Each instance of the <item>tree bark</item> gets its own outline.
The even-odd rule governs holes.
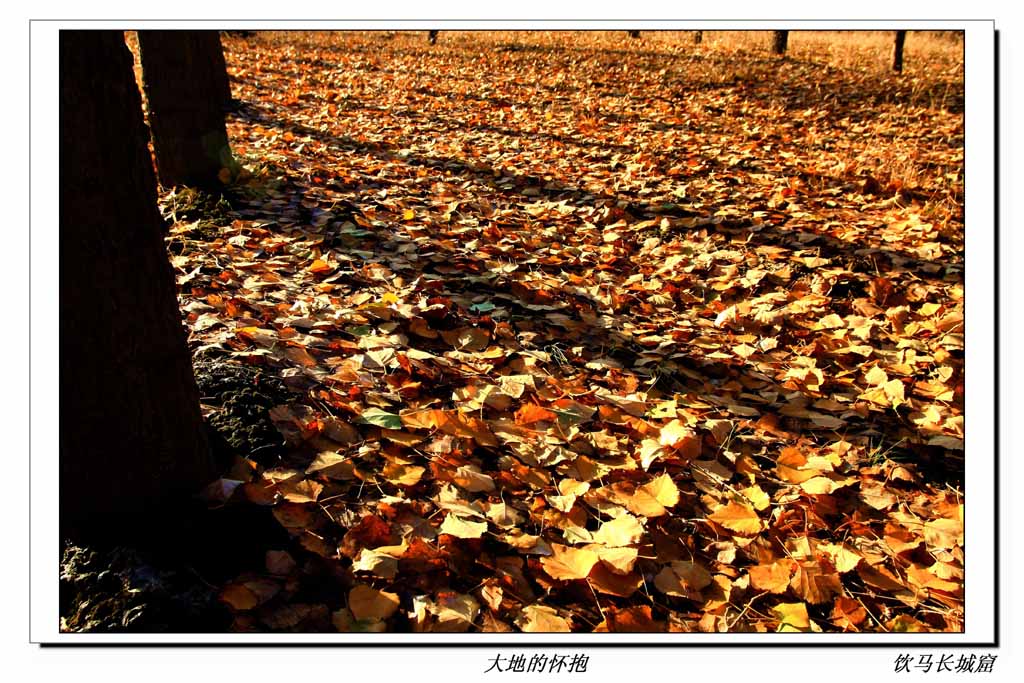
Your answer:
[[[221,106],[224,111],[230,110],[236,103],[232,96],[230,81],[227,72],[226,63],[220,38],[219,32],[211,32],[216,43],[216,46],[211,45],[211,57],[213,61],[212,70],[212,75],[216,79],[218,91],[221,93]]]
[[[121,31],[62,31],[59,36],[59,415],[60,525],[62,536],[88,539],[124,533],[138,524],[151,524],[173,501],[186,500],[216,476],[202,424],[198,395],[176,296],[174,278],[163,241],[163,221],[157,209],[155,179],[130,54]]]
[[[907,31],[895,31],[895,39],[893,55],[893,70],[898,73],[902,73],[903,67],[903,57],[904,45]]]
[[[223,112],[226,78],[223,55],[217,31],[139,31],[138,36],[143,85],[149,107],[151,131],[160,183],[165,187],[184,185],[215,191],[222,188],[221,170],[226,169],[233,174],[235,166],[227,138]]]
[[[773,43],[772,50],[774,54],[783,55],[786,53],[788,45],[788,31],[773,31]]]

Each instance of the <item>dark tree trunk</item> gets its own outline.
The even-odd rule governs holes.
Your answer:
[[[215,191],[224,186],[220,175],[223,168],[232,172],[235,168],[227,138],[223,110],[226,75],[223,55],[217,31],[139,31],[138,36],[144,88],[149,108],[151,129],[160,183],[166,187],[185,185]]]
[[[430,30],[432,31],[428,31],[428,41],[431,45],[436,44],[437,36],[438,38],[439,31],[435,30]]]
[[[163,221],[157,209],[155,181],[131,58],[121,31],[62,31],[59,35],[59,507],[62,537],[91,538],[124,533],[137,524],[152,524],[172,501],[187,500],[215,477],[200,412],[198,395],[177,301],[174,278],[163,241]]]
[[[903,69],[903,57],[904,45],[907,31],[896,31],[893,55],[893,70],[900,74]]]
[[[773,31],[773,43],[772,50],[774,54],[783,55],[786,53],[788,45],[788,31]]]
[[[628,33],[629,37],[633,39],[637,39],[640,38],[640,31],[638,30],[629,30]]]
[[[699,30],[694,32],[693,37],[693,44],[701,44],[703,37],[703,30]]]
[[[214,36],[216,43],[215,49],[211,49],[211,56],[214,62],[212,69],[214,78],[217,80],[217,87],[221,95],[221,105],[223,110],[227,111],[233,108],[238,102],[233,99],[222,46],[218,32],[211,32]]]

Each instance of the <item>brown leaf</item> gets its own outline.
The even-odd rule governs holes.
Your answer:
[[[700,590],[711,584],[712,580],[711,574],[700,564],[690,561],[675,561],[663,568],[655,578],[655,586],[664,593],[700,601]]]
[[[643,584],[643,577],[636,572],[620,573],[612,570],[602,561],[593,566],[587,579],[592,588],[598,592],[625,598],[631,597]]]
[[[642,633],[663,632],[667,629],[664,622],[655,621],[652,617],[651,607],[645,605],[620,608],[608,607],[603,609],[604,619],[594,630],[594,632],[629,633]]]

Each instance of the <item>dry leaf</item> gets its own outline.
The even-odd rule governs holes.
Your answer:
[[[755,510],[747,506],[730,501],[726,506],[721,507],[706,518],[742,536],[754,536],[762,530],[763,524]]]
[[[586,578],[595,564],[600,560],[596,552],[586,549],[578,549],[563,545],[552,543],[551,548],[552,552],[551,556],[541,558],[541,563],[546,573],[553,578],[561,580],[570,580]]]

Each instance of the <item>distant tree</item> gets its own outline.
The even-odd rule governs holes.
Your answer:
[[[893,70],[900,74],[903,69],[903,57],[904,45],[907,31],[895,31],[895,40],[893,54]]]
[[[772,50],[774,54],[783,55],[786,53],[788,44],[788,31],[773,31],[773,41]]]
[[[234,169],[224,121],[224,106],[230,95],[222,49],[217,31],[139,31],[138,36],[143,85],[149,109],[150,124],[160,183],[166,187],[184,185],[217,191],[223,184],[222,169]]]
[[[59,497],[60,529],[63,538],[93,538],[122,533],[173,512],[171,503],[188,499],[216,476],[200,415],[199,399],[175,292],[175,282],[163,240],[163,222],[156,205],[156,187],[139,94],[122,31],[61,31],[59,35]]]
[[[701,44],[703,39],[703,30],[698,30],[693,32],[693,44]]]
[[[629,37],[633,39],[637,39],[640,38],[640,31],[638,30],[629,30],[628,33]]]
[[[431,45],[436,44],[437,39],[439,34],[439,30],[429,30],[428,33],[428,41]]]

